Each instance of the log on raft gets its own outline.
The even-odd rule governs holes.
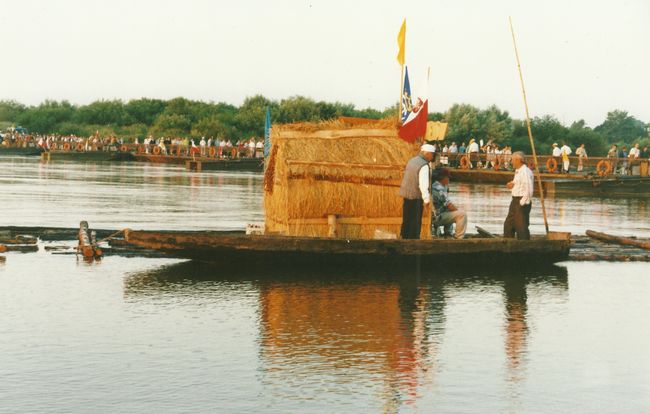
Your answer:
[[[36,237],[29,235],[19,235],[12,237],[13,236],[6,237],[2,237],[0,234],[0,244],[9,245],[33,245],[37,244],[38,239]]]
[[[0,245],[0,253],[9,252],[16,252],[27,253],[36,252],[40,249],[38,245]]]
[[[636,239],[617,236],[611,235],[604,233],[591,230],[586,231],[587,236],[604,242],[637,247],[643,249],[650,250],[650,241],[644,240],[636,240]]]

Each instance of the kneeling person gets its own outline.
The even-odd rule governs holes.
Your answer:
[[[443,168],[437,172],[437,179],[433,182],[432,189],[432,232],[438,226],[444,226],[445,231],[445,235],[451,235],[451,225],[455,223],[456,226],[454,238],[458,239],[462,239],[466,231],[467,219],[465,212],[457,208],[451,201],[448,194],[448,188],[450,177],[450,170]],[[431,235],[435,236],[435,233]]]

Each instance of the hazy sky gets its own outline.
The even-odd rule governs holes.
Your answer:
[[[483,107],[494,103],[517,117],[523,117],[523,108],[507,16],[513,16],[532,115],[554,114],[565,123],[582,118],[593,127],[602,121],[610,109],[622,109],[650,123],[650,0],[608,1],[521,1],[413,1],[291,0],[279,1],[137,0],[121,1],[66,0],[48,1],[3,1],[0,17],[1,82],[0,97],[34,105],[47,98],[83,104],[99,99],[153,97],[165,99],[178,96],[240,104],[246,96],[260,93],[275,99],[302,94],[318,100],[350,102],[360,107],[385,108],[398,100],[400,68],[395,58],[397,51],[396,36],[403,18],[407,19],[407,58],[414,94],[430,96],[430,111],[444,111],[453,103],[464,102]],[[427,88],[426,67],[432,67],[432,76]]]

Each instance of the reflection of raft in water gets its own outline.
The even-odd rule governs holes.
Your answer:
[[[537,238],[527,241],[498,238],[494,239],[473,238],[461,240],[440,239],[432,240],[375,240],[259,235],[247,235],[243,232],[210,232],[134,231],[130,230],[125,233],[125,241],[130,244],[150,249],[167,251],[172,256],[219,262],[239,263],[248,266],[283,266],[287,268],[302,266],[330,266],[355,265],[376,267],[414,265],[418,262],[424,266],[470,261],[474,264],[511,262],[530,263],[553,263],[568,259],[570,247],[569,233],[557,233],[558,239]]]

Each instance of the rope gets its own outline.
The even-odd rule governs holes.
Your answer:
[[[122,233],[129,229],[127,228],[120,230],[96,242],[99,243],[100,243],[115,237],[116,236],[121,233]]]

